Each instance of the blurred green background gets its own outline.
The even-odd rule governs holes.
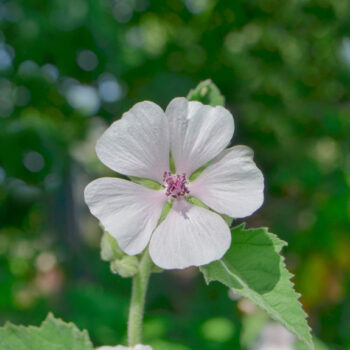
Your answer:
[[[294,280],[315,335],[331,349],[350,349],[350,102],[350,2],[346,0],[237,0],[233,1],[197,0],[1,0],[0,8],[0,322],[7,320],[24,324],[39,324],[49,311],[88,330],[95,344],[117,344],[125,340],[130,281],[111,275],[108,264],[99,259],[100,230],[97,221],[89,214],[82,197],[84,187],[92,179],[110,173],[98,160],[94,152],[95,141],[104,129],[137,101],[149,99],[165,107],[174,96],[184,96],[203,79],[212,78],[226,97],[227,106],[234,114],[236,125],[234,144],[247,144],[255,150],[255,159],[266,178],[266,199],[263,207],[248,220],[248,227],[267,226],[290,244],[284,251],[289,269],[296,275]],[[149,292],[144,340],[162,350],[190,350],[238,349],[246,347],[251,313],[244,303],[230,301],[225,287],[215,283],[207,287],[196,269],[153,275]]]

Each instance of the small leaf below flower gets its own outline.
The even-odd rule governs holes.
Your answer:
[[[232,229],[232,243],[230,248],[222,259],[200,268],[207,282],[218,281],[224,284],[230,288],[236,293],[238,293],[249,299],[268,313],[270,317],[279,322],[292,332],[311,349],[314,349],[309,327],[306,320],[306,315],[301,306],[298,300],[300,295],[296,293],[290,280],[292,276],[285,267],[284,259],[280,254],[281,249],[287,244],[275,235],[269,232],[264,228],[244,230],[244,224]]]

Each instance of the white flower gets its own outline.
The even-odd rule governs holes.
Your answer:
[[[139,344],[134,347],[128,347],[120,345],[114,346],[103,346],[96,349],[97,350],[153,350],[152,347],[145,345],[144,345]]]
[[[90,183],[85,190],[85,200],[92,214],[102,222],[106,231],[116,238],[122,250],[129,255],[140,254],[149,243],[150,256],[155,264],[165,269],[179,268],[204,265],[221,258],[230,246],[231,234],[228,225],[218,213],[237,218],[247,217],[260,207],[263,201],[264,180],[262,174],[253,161],[253,151],[245,146],[237,146],[224,150],[231,140],[234,130],[234,121],[229,111],[222,107],[213,107],[197,102],[190,102],[183,98],[175,98],[170,103],[165,112],[158,105],[147,101],[138,103],[107,129],[97,143],[96,150],[98,156],[103,163],[113,170],[124,175],[155,180],[164,186],[159,190],[154,190],[121,178],[100,178]],[[164,220],[157,226],[163,207],[167,201],[172,201],[172,208]],[[192,196],[196,197],[213,210],[209,210],[189,203],[186,199]],[[189,181],[191,173],[210,162],[210,163],[193,182]],[[177,173],[171,174],[169,156],[171,152]]]
[[[263,329],[256,343],[252,346],[251,350],[295,350],[294,344],[295,340],[295,336],[291,333],[279,323],[268,323]]]

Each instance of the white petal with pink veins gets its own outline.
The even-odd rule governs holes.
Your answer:
[[[105,132],[98,141],[96,148],[97,155],[104,164],[113,170],[117,172],[125,175],[151,179],[160,182],[162,181],[164,171],[169,170],[169,129],[168,122],[163,110],[153,102],[145,101],[136,104],[128,112],[124,113],[121,119],[113,123]]]
[[[264,187],[264,180],[263,175],[256,165],[253,160],[253,152],[249,147],[243,146],[235,146],[224,151],[201,173],[197,179],[188,185],[191,194],[199,199],[211,208],[220,213],[228,215],[235,218],[242,218],[250,215],[262,205],[264,197],[263,193]]]
[[[172,100],[168,106],[165,113],[169,120],[170,132],[171,152],[175,163],[176,171],[179,175],[184,173],[188,176],[220,153],[229,143],[233,135],[234,129],[234,123],[233,118],[230,112],[221,106],[214,107],[193,101],[190,102],[186,99],[180,97]]]
[[[152,236],[149,248],[151,258],[155,264],[165,269],[180,269],[192,266],[198,266],[207,264],[222,257],[230,246],[231,240],[231,234],[229,228],[223,219],[219,215],[208,210],[191,204],[183,200],[175,200],[172,208],[165,219],[157,228]]]
[[[90,183],[85,190],[85,200],[92,214],[100,220],[106,231],[110,233],[118,242],[121,249],[129,255],[134,255],[142,252],[147,245],[160,217],[163,207],[167,199],[163,191],[155,191],[126,180],[115,178],[100,178]]]

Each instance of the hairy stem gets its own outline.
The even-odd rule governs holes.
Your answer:
[[[147,248],[141,259],[139,267],[139,272],[133,277],[132,288],[132,292],[129,312],[128,325],[128,346],[134,346],[142,342],[142,327],[144,311],[145,301],[147,290],[149,278],[150,277],[153,264],[150,258],[149,253]]]

